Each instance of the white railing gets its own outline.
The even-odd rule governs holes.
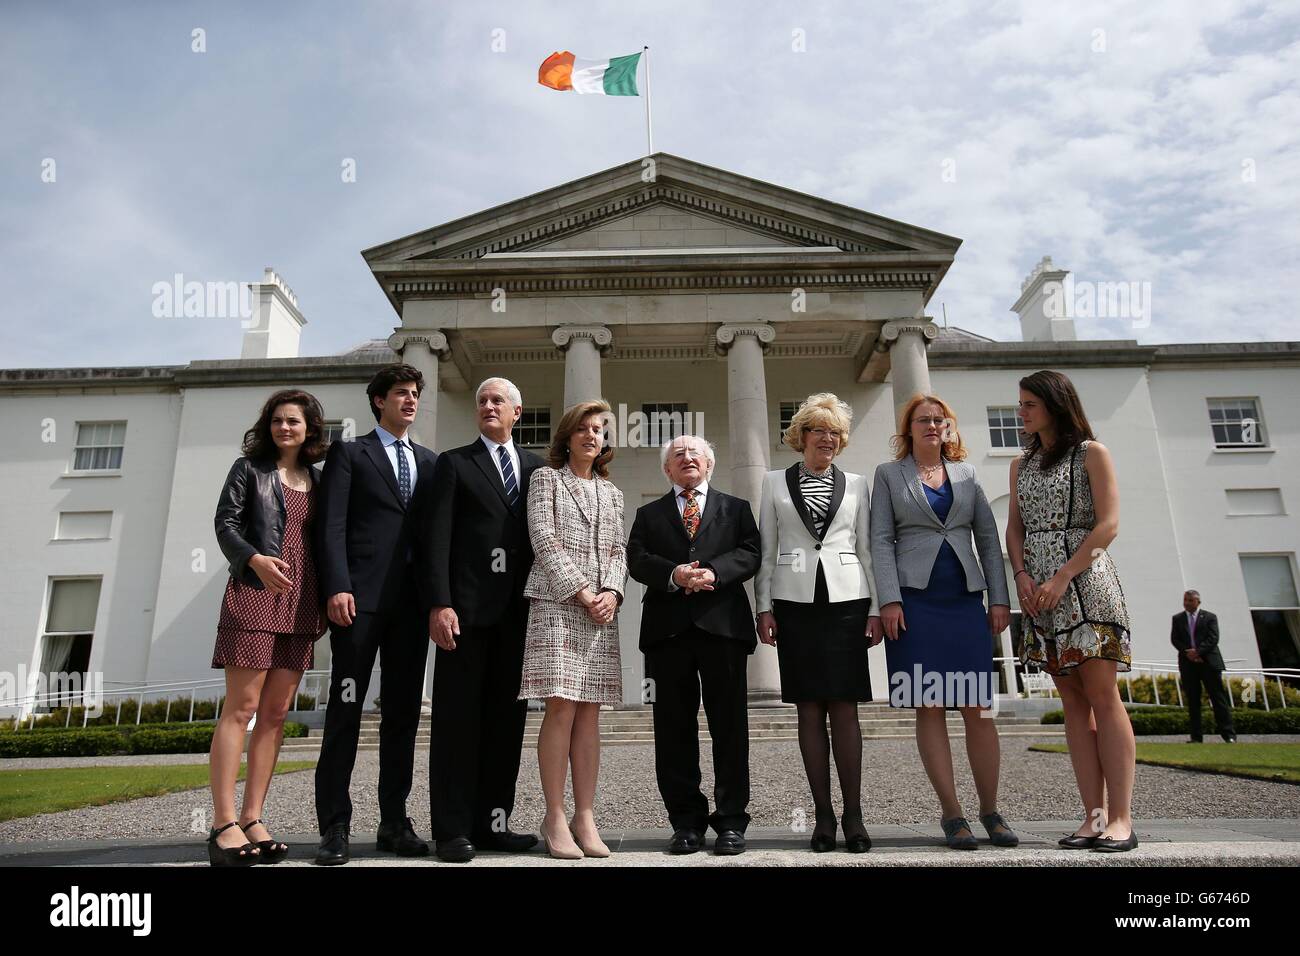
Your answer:
[[[188,698],[188,711],[176,722],[193,722],[196,704],[209,701],[214,704],[214,719],[220,716],[221,705],[225,692],[225,676],[218,675],[208,678],[186,681],[149,682],[101,692],[70,692],[65,689],[0,702],[5,706],[19,706],[14,719],[15,730],[26,720],[29,727],[34,725],[41,709],[67,707],[65,727],[70,727],[74,706],[83,706],[82,727],[87,726],[93,709],[107,711],[112,708],[115,714],[114,725],[120,725],[122,708],[127,701],[136,700],[135,724],[141,724],[144,703],[166,700],[164,722],[170,721],[172,701]],[[313,697],[312,711],[321,709],[323,697],[328,690],[330,670],[306,670],[296,693],[300,696],[304,691]]]
[[[1258,679],[1265,711],[1272,710],[1267,687],[1270,680],[1276,681],[1282,710],[1287,708],[1286,681],[1300,679],[1300,668],[1240,668],[1228,667],[1222,673],[1222,679],[1227,689],[1231,706],[1236,707],[1236,701],[1230,677]],[[1132,681],[1145,675],[1151,678],[1154,702],[1158,705],[1165,703],[1160,698],[1159,677],[1169,676],[1174,679],[1177,706],[1185,706],[1182,693],[1182,684],[1177,663],[1133,661],[1129,672],[1119,675],[1119,679],[1125,682],[1127,703],[1133,703]],[[1028,695],[1045,690],[1050,697],[1055,691],[1049,675],[1043,672],[1026,669],[1020,672],[1020,679]],[[996,657],[994,661],[1003,668],[1008,691],[1015,693],[1018,658]],[[1230,659],[1227,663],[1238,663],[1243,659]],[[1041,677],[1047,677],[1046,683]]]

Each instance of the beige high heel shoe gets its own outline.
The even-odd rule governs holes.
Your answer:
[[[570,824],[569,830],[572,837],[584,856],[592,858],[608,858],[611,854],[611,852],[606,844],[597,836],[597,840],[595,844],[587,845],[580,840]]]
[[[584,858],[584,851],[575,844],[571,849],[567,847],[556,847],[551,845],[544,822],[539,828],[543,843],[549,855],[553,858],[565,860],[575,860]]]

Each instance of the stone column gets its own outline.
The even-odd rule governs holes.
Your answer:
[[[565,368],[564,409],[582,401],[602,399],[601,372],[601,354],[612,344],[612,332],[604,326],[565,325],[557,328],[552,335],[552,340],[559,349],[565,353],[566,361]]]
[[[440,359],[449,355],[449,343],[444,333],[437,330],[411,331],[396,330],[388,339],[388,345],[397,353],[402,361],[418,369],[424,377],[424,389],[420,397],[420,403],[416,421],[411,431],[413,439],[416,443],[432,449],[436,440],[438,384]]]
[[[914,319],[900,319],[886,322],[882,328],[877,348],[889,353],[896,426],[899,414],[908,401],[918,393],[929,393],[931,389],[926,352],[927,345],[937,337],[938,327],[929,319],[922,317]]]
[[[759,323],[723,324],[716,332],[717,350],[727,356],[728,406],[731,465],[729,493],[749,500],[757,518],[764,474],[770,467],[769,409],[767,400],[763,349],[775,339],[775,331],[770,325]],[[780,681],[775,649],[760,643],[747,670],[751,705],[779,701]],[[746,585],[752,595],[752,582]]]

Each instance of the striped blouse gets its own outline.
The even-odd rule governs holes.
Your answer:
[[[820,475],[811,472],[802,461],[799,465],[799,483],[800,491],[818,536],[822,535],[834,487],[833,465]]]

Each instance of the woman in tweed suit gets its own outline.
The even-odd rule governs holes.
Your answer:
[[[622,691],[617,614],[627,574],[622,493],[608,479],[608,464],[614,453],[602,438],[610,408],[604,401],[586,401],[566,409],[552,442],[546,467],[538,468],[531,477],[528,501],[528,526],[535,559],[524,592],[531,600],[526,636],[520,699],[545,699],[546,709],[538,741],[538,762],[547,811],[540,831],[551,855],[562,859],[609,856],[594,822],[594,801],[599,762],[599,706],[622,702]],[[575,808],[573,821],[566,825],[565,784],[571,762]]]

